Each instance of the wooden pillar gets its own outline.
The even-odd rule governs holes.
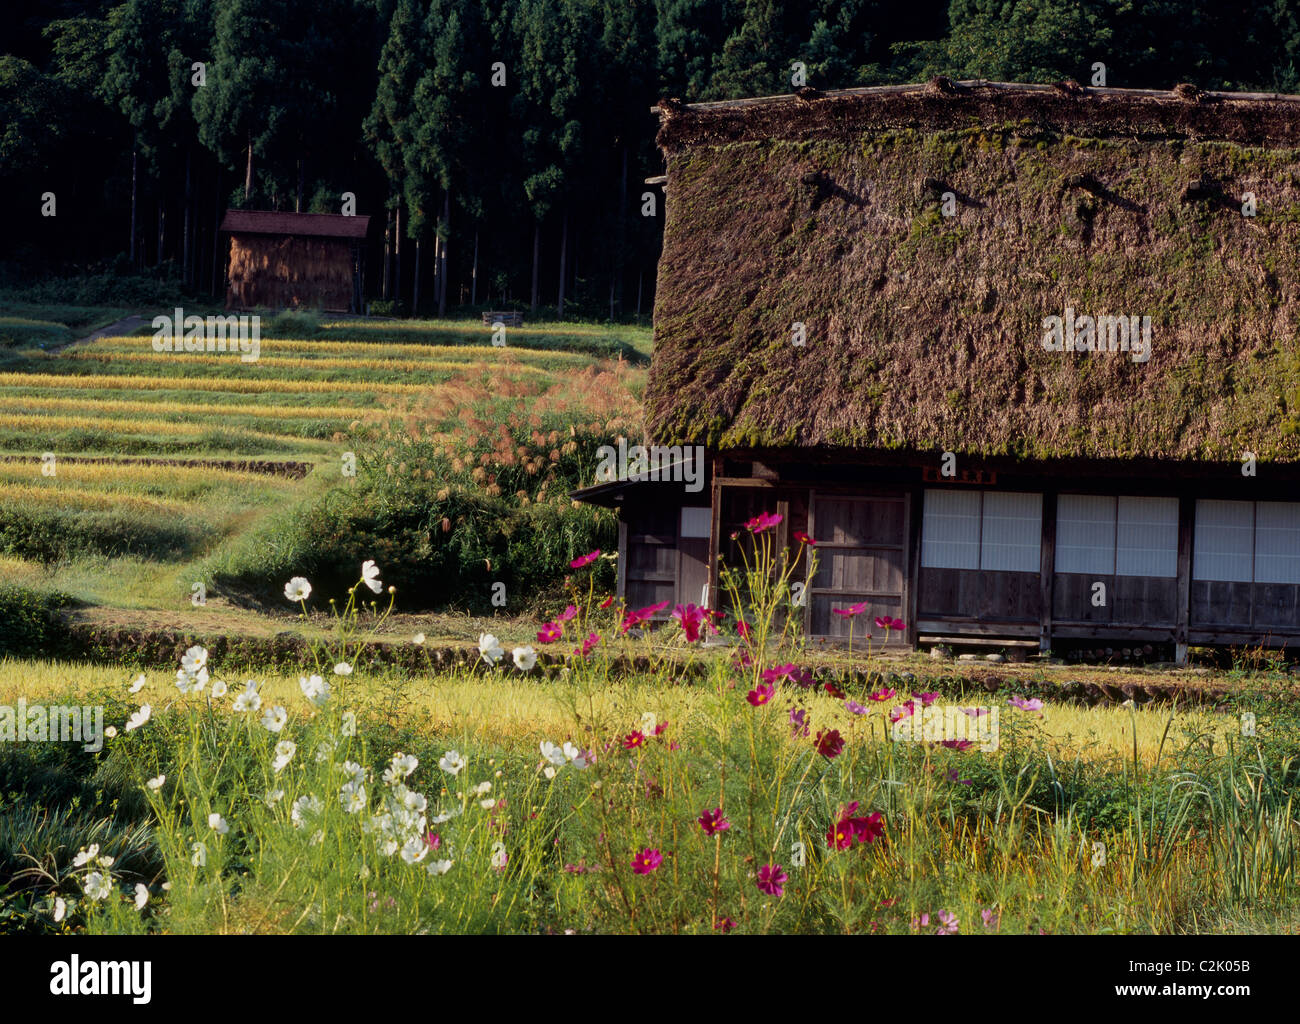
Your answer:
[[[707,607],[711,610],[718,610],[720,603],[718,592],[720,570],[719,561],[721,522],[721,511],[722,489],[719,478],[717,462],[713,466],[713,477],[711,489],[711,514],[708,565],[708,598]]]
[[[627,552],[628,548],[627,537],[628,530],[623,508],[619,508],[618,540],[618,567],[616,589],[616,598],[621,599],[626,599],[626,582],[628,569],[627,558]]]
[[[1175,662],[1181,666],[1186,665],[1188,658],[1188,642],[1190,615],[1190,592],[1195,504],[1195,497],[1184,496],[1179,498],[1179,526],[1177,568],[1177,615],[1175,633]]]
[[[906,627],[903,640],[912,648],[916,648],[919,638],[918,614],[919,602],[918,591],[922,536],[924,488],[919,486],[912,489],[909,499],[907,576],[905,580],[905,604],[903,612]]]
[[[1057,516],[1057,493],[1044,493],[1042,503],[1040,570],[1040,651],[1046,653],[1051,649],[1052,633],[1055,547]]]

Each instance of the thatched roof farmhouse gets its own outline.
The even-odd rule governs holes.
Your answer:
[[[905,643],[939,637],[1051,648],[1099,641],[1172,644],[1288,643],[1300,638],[1300,97],[1203,93],[1189,86],[1161,92],[938,81],[926,84],[698,105],[660,103],[666,218],[645,418],[651,443],[703,447],[711,474],[700,497],[654,483],[606,482],[586,496],[622,507],[627,599],[717,600],[718,560],[736,556],[730,534],[758,507],[783,511],[782,539],[804,529],[818,540],[819,567],[804,610],[811,635],[841,637],[848,626],[830,611],[866,600],[869,614],[906,620]],[[681,554],[684,515],[697,524],[711,517],[701,565]]]

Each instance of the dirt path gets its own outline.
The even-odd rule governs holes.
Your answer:
[[[69,344],[81,342],[90,342],[105,337],[117,336],[130,334],[139,329],[143,324],[143,315],[133,314],[97,330],[88,335]]]

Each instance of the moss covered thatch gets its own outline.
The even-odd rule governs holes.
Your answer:
[[[1300,98],[1242,98],[984,85],[955,91],[925,86],[686,108],[666,102],[660,140],[668,162],[667,219],[655,314],[655,349],[647,395],[648,433],[659,443],[701,443],[720,449],[812,448],[955,452],[1035,458],[1236,460],[1247,449],[1267,460],[1300,462]],[[1070,308],[1077,314],[1151,316],[1154,350],[1144,364],[1123,353],[1060,353],[1043,349],[1043,320]],[[1258,216],[1242,216],[1242,194],[1257,196]],[[940,214],[944,192],[956,196],[956,216]],[[806,324],[806,345],[791,343],[795,321]]]

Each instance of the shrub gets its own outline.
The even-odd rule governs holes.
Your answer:
[[[61,594],[42,594],[23,588],[6,585],[0,587],[0,657],[9,656],[21,657],[39,654],[50,646],[59,631],[56,627],[58,610],[72,603],[72,598]]]

